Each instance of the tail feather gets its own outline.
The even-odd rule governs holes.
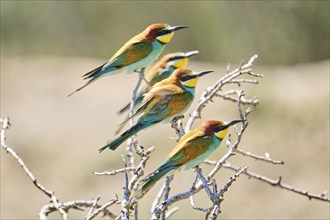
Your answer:
[[[82,86],[77,89],[66,96],[68,97],[72,96],[72,95],[81,90],[96,80],[97,78],[93,79],[90,80]]]
[[[108,70],[102,70],[104,66],[106,63],[94,69],[87,73],[82,76],[84,80],[85,80],[89,79],[89,81],[85,84],[74,91],[67,96],[69,97],[75,93],[81,90],[87,86],[101,77],[106,75],[108,73],[117,69],[115,67],[107,69]]]
[[[137,124],[127,130],[119,136],[118,136],[114,139],[110,141],[108,141],[106,145],[99,149],[99,152],[101,152],[107,148],[112,149],[110,150],[114,150],[116,149],[124,142],[130,137],[146,127],[149,127],[145,125],[140,123],[137,123]]]
[[[171,164],[165,163],[155,171],[142,180],[143,184],[139,187],[138,191],[136,192],[134,196],[138,198],[140,198],[148,191],[149,191],[152,186],[161,179],[166,176],[172,171],[176,169],[177,166]]]
[[[100,73],[102,69],[105,64],[102,65],[88,72],[82,76],[84,80],[85,79],[89,79],[98,77],[99,71]]]
[[[124,114],[122,113],[129,111],[130,107],[130,103],[127,104],[123,107],[116,113],[120,114]]]

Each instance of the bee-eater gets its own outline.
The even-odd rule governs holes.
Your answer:
[[[168,54],[164,56],[157,62],[146,71],[145,75],[145,79],[148,83],[148,85],[145,81],[140,87],[136,96],[135,103],[136,108],[140,105],[143,99],[143,95],[148,92],[153,85],[158,82],[169,77],[172,73],[175,70],[179,68],[183,68],[187,65],[189,60],[187,59],[189,58],[199,53],[199,52],[195,50],[196,51],[185,52],[187,53],[180,52]],[[129,110],[130,104],[129,102],[128,104],[119,111],[119,113],[123,113]]]
[[[243,120],[234,120],[229,122],[225,122],[213,120],[208,120],[203,123],[198,127],[188,132],[183,136],[181,138],[174,148],[170,153],[167,158],[160,166],[160,167],[146,177],[142,180],[142,184],[136,194],[139,197],[143,195],[145,191],[150,189],[158,180],[177,171],[185,170],[193,168],[197,166],[201,163],[212,153],[219,147],[222,141],[228,133],[228,128],[237,123],[245,121]]]
[[[107,148],[114,150],[122,143],[130,137],[143,129],[154,125],[161,122],[170,122],[175,117],[184,113],[190,106],[194,98],[195,88],[199,78],[204,75],[214,71],[203,71],[197,73],[189,69],[181,68],[174,71],[171,76],[155,84],[148,93],[145,94],[141,107],[130,117],[127,120],[139,114],[142,114],[135,125],[116,137],[99,150],[100,152]]]
[[[83,79],[89,80],[85,84],[67,96],[70,96],[84,88],[88,85],[100,78],[107,75],[113,75],[120,72],[125,72],[130,73],[144,68],[153,62],[160,55],[164,48],[166,44],[170,41],[173,36],[175,31],[188,27],[186,26],[174,26],[172,27],[167,24],[157,23],[159,24],[153,24],[149,26],[142,32],[132,38],[128,41],[106,62],[100,66],[83,75]]]

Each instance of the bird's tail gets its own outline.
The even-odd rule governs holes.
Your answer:
[[[137,199],[139,199],[143,197],[150,189],[153,185],[172,171],[177,167],[173,165],[167,166],[169,165],[165,163],[155,171],[154,172],[150,174],[141,181],[142,183],[136,192],[133,196],[134,197]]]
[[[102,68],[104,64],[90,71],[82,76],[84,80],[89,79],[89,81],[82,86],[77,89],[68,95],[68,97],[81,90],[93,82],[97,79],[99,78],[100,74],[100,73],[102,70]]]
[[[99,152],[101,152],[107,148],[112,149],[110,150],[114,150],[117,148],[130,137],[138,132],[143,129],[149,126],[141,123],[137,123],[137,124],[130,128],[120,135],[116,137],[115,138],[115,139],[108,141],[106,145],[99,149]]]
[[[102,77],[109,74],[109,72],[116,70],[116,68],[115,67],[108,69],[105,71],[104,72],[103,68],[105,64],[102,65],[94,69],[87,73],[82,76],[84,80],[90,80],[82,86],[77,89],[68,95],[68,97],[81,90],[93,82]]]
[[[66,96],[69,97],[77,92],[81,90],[96,80],[97,78],[93,79],[90,80],[82,86],[77,89],[69,94],[69,95]]]
[[[118,111],[117,113],[120,115],[128,111],[129,111],[130,107],[130,103],[127,104]]]

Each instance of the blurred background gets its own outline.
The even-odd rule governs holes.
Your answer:
[[[250,125],[239,148],[262,155],[267,151],[273,159],[285,160],[285,165],[270,165],[237,155],[231,158],[229,162],[275,179],[282,175],[284,183],[317,193],[329,191],[329,1],[177,1],[126,1],[1,1],[1,116],[10,116],[12,126],[7,134],[7,143],[15,149],[42,184],[55,192],[61,201],[92,199],[101,194],[101,203],[122,193],[124,175],[101,177],[93,175],[93,171],[113,170],[123,166],[120,155],[125,153],[123,146],[115,152],[106,151],[100,155],[97,150],[111,137],[122,120],[116,113],[130,99],[133,88],[138,78],[137,74],[106,77],[68,99],[66,95],[83,84],[81,76],[105,61],[130,38],[145,29],[149,24],[161,22],[173,25],[187,25],[191,27],[177,33],[162,54],[180,51],[200,50],[200,54],[192,58],[189,67],[198,70],[211,69],[217,71],[201,79],[196,89],[196,100],[186,114],[191,113],[203,90],[225,74],[229,62],[232,69],[255,54],[260,55],[254,65],[254,71],[265,75],[258,85],[243,85],[247,98],[257,95],[261,102],[250,116]],[[312,200],[242,176],[225,195],[220,218],[225,219],[329,219],[329,203]],[[48,203],[48,198],[36,189],[13,159],[1,149],[1,219],[34,219],[44,204]],[[164,159],[174,145],[175,132],[168,125],[160,125],[139,134],[140,144],[147,148],[155,144],[156,148],[146,168],[146,173],[153,171]],[[231,120],[238,117],[236,104],[216,98],[202,113],[202,119],[196,121],[194,127],[207,119]],[[171,219],[204,219],[203,213],[191,209],[189,201],[185,200],[176,204],[181,208]],[[191,170],[175,175],[172,194],[187,190],[195,177]],[[140,219],[148,219],[151,202],[161,185],[161,180],[140,203]],[[215,176],[220,186],[228,181],[233,172],[223,169]],[[210,206],[204,192],[196,197],[196,205],[206,207]],[[226,151],[224,146],[212,155],[211,159],[219,159]],[[84,215],[78,211],[72,211],[71,215],[79,220]],[[203,165],[204,172],[210,171],[210,167]],[[51,215],[54,220],[59,215]]]

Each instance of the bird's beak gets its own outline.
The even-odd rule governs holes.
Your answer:
[[[199,53],[199,51],[195,50],[194,51],[190,51],[185,53],[185,57],[189,58],[190,57],[195,55]]]
[[[176,26],[170,27],[170,29],[169,30],[173,32],[176,31],[180,30],[181,29],[188,28],[188,26],[180,25],[181,26]]]
[[[209,70],[205,70],[207,71],[202,71],[197,73],[196,76],[196,77],[200,77],[209,73],[210,73],[215,71]]]
[[[226,125],[226,127],[229,127],[238,123],[246,121],[247,120],[235,120],[228,122]]]

